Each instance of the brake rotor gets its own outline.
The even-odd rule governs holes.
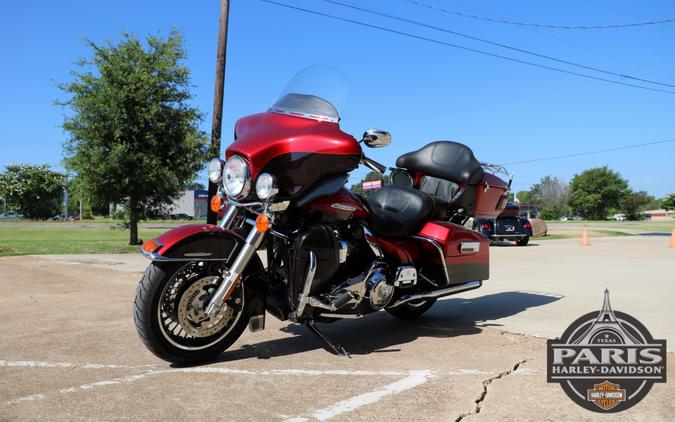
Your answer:
[[[210,316],[206,314],[205,309],[213,293],[217,287],[215,283],[219,277],[208,276],[198,280],[188,287],[182,295],[178,305],[178,322],[187,333],[188,335],[199,338],[211,336],[221,331],[234,316],[234,309],[224,302],[215,315]],[[236,303],[240,302],[240,298],[233,299]]]

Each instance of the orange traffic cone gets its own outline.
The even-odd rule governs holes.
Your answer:
[[[675,248],[675,228],[672,229],[671,237],[670,248]]]
[[[583,246],[591,246],[588,233],[586,227],[584,227],[582,235],[581,243],[579,243]]]

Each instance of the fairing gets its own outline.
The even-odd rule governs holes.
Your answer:
[[[341,131],[338,124],[276,113],[266,112],[242,118],[237,122],[235,130],[235,140],[226,150],[226,157],[236,154],[243,157],[250,163],[253,180],[261,171],[269,172],[278,179],[280,187],[280,198],[287,199],[297,198],[311,185],[329,176],[349,172],[358,167],[362,152],[360,145],[352,136]]]

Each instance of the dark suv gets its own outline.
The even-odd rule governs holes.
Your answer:
[[[529,238],[533,235],[532,230],[532,226],[528,219],[520,217],[520,207],[516,204],[509,202],[501,213],[495,218],[475,218],[473,224],[473,230],[477,231],[485,235],[491,240],[502,240],[515,241],[518,246],[524,246],[528,244]]]

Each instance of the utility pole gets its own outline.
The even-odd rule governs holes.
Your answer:
[[[224,83],[226,60],[227,40],[229,9],[229,0],[220,0],[220,16],[217,49],[216,76],[215,80],[211,138],[211,152],[216,156],[220,155],[223,105]],[[208,193],[208,203],[210,204],[212,197],[216,195],[218,186],[209,180]],[[207,224],[217,224],[217,215],[208,205],[207,218]]]

